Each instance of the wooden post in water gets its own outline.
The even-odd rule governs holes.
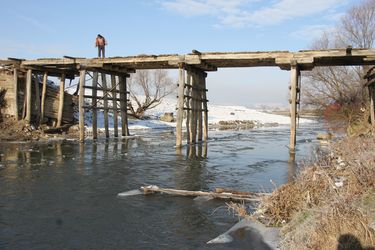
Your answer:
[[[192,131],[191,138],[191,143],[196,143],[197,133],[197,118],[198,120],[197,111],[198,107],[197,102],[197,89],[196,91],[197,85],[197,76],[195,72],[191,72],[192,77],[191,84],[192,92],[191,96],[192,102],[192,109],[191,126],[190,126]]]
[[[94,140],[97,139],[98,134],[97,125],[97,97],[98,79],[98,72],[93,72],[92,91],[92,126],[93,132],[92,130]]]
[[[27,124],[30,124],[31,118],[31,111],[32,113],[31,104],[31,99],[32,91],[31,93],[32,79],[32,71],[30,68],[27,72],[26,81],[26,111],[25,120]]]
[[[108,91],[106,79],[106,74],[101,73],[102,85],[103,93],[103,97],[104,115],[104,120],[105,134],[106,138],[109,138],[109,128],[108,111]]]
[[[39,123],[42,124],[44,122],[45,106],[46,93],[48,77],[48,72],[44,72],[43,78],[42,89],[41,106],[40,120]]]
[[[13,116],[14,116],[17,122],[18,118],[18,70],[15,66],[14,68],[13,75],[13,89],[14,93],[13,106]]]
[[[298,64],[295,62],[291,64],[291,76],[290,97],[290,115],[291,119],[290,132],[290,144],[289,148],[291,152],[295,152],[296,140],[296,128],[297,108],[297,92],[298,80],[300,72]]]
[[[184,98],[185,78],[185,71],[183,67],[183,64],[179,64],[179,73],[178,92],[178,97],[177,112],[176,131],[176,147],[181,147],[182,145],[182,127],[184,108]]]
[[[113,115],[114,131],[114,137],[118,137],[118,113],[117,96],[117,90],[116,77],[115,75],[111,75],[111,80],[112,98]]]
[[[190,89],[191,81],[191,75],[188,70],[187,72],[186,70],[186,86],[185,91],[186,99],[185,97],[186,113],[186,138],[188,144],[190,141],[190,136],[191,130],[190,126],[191,112],[191,87]]]
[[[40,119],[40,111],[41,113],[40,106],[41,101],[40,98],[40,89],[38,75],[35,75],[34,81],[35,83],[35,108],[36,120],[35,118],[36,123],[39,123]]]
[[[197,117],[198,123],[198,141],[201,142],[203,138],[203,108],[202,110],[203,104],[202,100],[203,88],[203,72],[199,72],[199,74],[197,74],[197,97],[197,109],[198,119]]]
[[[204,141],[207,141],[208,139],[208,107],[207,102],[208,102],[207,98],[206,87],[206,76],[208,75],[204,75],[202,79],[203,83],[202,84],[203,91],[202,95],[203,103],[204,121],[204,125],[203,136]]]
[[[129,75],[124,75],[119,77],[119,81],[120,99],[121,119],[122,132],[122,136],[129,136],[128,121],[127,108],[128,110],[128,101],[127,94],[126,77]]]
[[[62,123],[63,112],[64,102],[65,84],[65,73],[62,73],[60,81],[59,98],[58,114],[56,127],[60,127]]]
[[[83,142],[84,142],[85,136],[85,132],[84,115],[85,111],[84,106],[84,90],[85,82],[86,70],[80,70],[80,74],[79,97],[79,127],[80,141]]]

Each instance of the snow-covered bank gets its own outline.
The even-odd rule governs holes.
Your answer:
[[[271,114],[262,112],[242,106],[232,106],[210,105],[209,103],[208,108],[209,110],[208,115],[209,125],[218,125],[220,121],[254,121],[257,125],[272,124],[276,124],[285,125],[290,123],[290,118],[286,116]],[[139,120],[129,119],[129,130],[156,129],[163,129],[176,127],[176,122],[165,122],[158,120],[162,115],[167,112],[173,113],[176,118],[176,105],[177,99],[164,99],[160,105],[153,109],[146,112],[146,116],[150,118],[146,120]],[[102,112],[98,112],[98,128],[104,128],[104,117]],[[87,113],[86,116],[87,126],[91,128],[91,113]],[[310,123],[314,121],[307,119],[300,119],[298,123]],[[113,129],[113,123],[112,114],[110,114],[109,127]]]

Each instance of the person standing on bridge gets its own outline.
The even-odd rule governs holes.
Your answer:
[[[105,47],[107,44],[106,40],[102,35],[98,34],[96,38],[95,46],[98,47],[98,57],[100,58],[102,58],[100,57],[105,58]]]

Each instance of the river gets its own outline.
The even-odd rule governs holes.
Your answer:
[[[287,146],[289,142],[289,127],[274,127],[239,131],[210,131],[210,139],[207,144],[196,145],[193,149],[186,146],[177,154],[174,147],[175,139],[173,131],[159,131],[135,132],[140,135],[130,139],[100,139],[95,142],[88,140],[84,145],[73,141],[56,141],[33,143],[0,143],[0,249],[251,249],[252,239],[245,235],[236,237],[235,242],[225,245],[207,245],[206,242],[226,231],[239,220],[229,212],[223,200],[199,201],[189,198],[156,194],[147,196],[141,195],[119,198],[115,196],[120,192],[136,189],[145,184],[151,184],[172,188],[207,191],[219,187],[229,188],[244,191],[268,192],[291,179],[299,165],[291,161]],[[311,155],[316,144],[315,137],[320,128],[315,125],[308,124],[298,129],[296,162],[304,162],[306,157]]]

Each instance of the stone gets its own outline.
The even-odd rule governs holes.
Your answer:
[[[164,115],[160,117],[160,120],[166,122],[175,122],[175,119],[173,115],[173,112],[168,112],[164,113]]]
[[[332,133],[328,133],[324,134],[325,133],[320,133],[317,135],[317,139],[320,140],[331,140],[333,138],[333,134]]]

